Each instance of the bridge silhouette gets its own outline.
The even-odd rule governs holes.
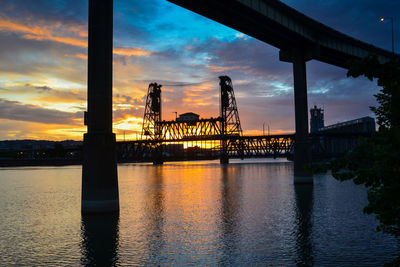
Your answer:
[[[295,109],[294,182],[301,182],[312,183],[312,177],[303,169],[303,165],[311,161],[311,143],[308,132],[308,112],[307,95],[306,62],[312,59],[348,69],[351,59],[361,59],[371,55],[376,55],[381,62],[385,62],[397,55],[350,37],[320,23],[302,14],[277,0],[202,0],[168,0],[181,6],[254,37],[279,49],[280,61],[293,63]],[[82,213],[109,212],[119,212],[118,181],[116,158],[116,142],[115,135],[112,131],[112,63],[113,29],[113,0],[105,0],[101,1],[89,0],[88,81],[88,110],[85,114],[85,124],[89,128],[84,136],[84,159],[82,173]]]
[[[219,158],[222,164],[228,163],[230,158],[275,157],[289,157],[290,152],[293,152],[294,134],[280,135],[244,136],[241,125],[232,82],[228,76],[220,76],[220,116],[213,118],[207,118],[199,119],[197,115],[187,118],[181,117],[171,121],[162,120],[162,112],[161,85],[154,83],[149,84],[142,128],[141,140],[118,142],[118,153],[123,161],[151,161],[155,164],[160,164],[169,159],[212,159]],[[184,144],[200,148],[197,154],[206,153],[203,155],[183,156],[182,149]],[[166,149],[168,146],[176,149]]]
[[[220,117],[202,118],[198,115],[190,112],[181,115],[174,120],[166,121],[162,119],[162,85],[155,83],[149,83],[143,120],[142,132],[139,140],[117,142],[117,153],[119,162],[152,162],[157,165],[167,161],[189,160],[220,159],[221,164],[228,164],[230,158],[275,158],[284,157],[293,160],[295,139],[295,134],[263,135],[247,136],[243,134],[232,82],[228,76],[220,76]],[[369,137],[371,132],[360,129],[327,131],[319,131],[314,128],[309,137],[312,159],[318,160],[340,156],[359,143],[359,137]],[[372,118],[373,127],[375,129],[375,123]],[[331,125],[325,129],[332,129]]]

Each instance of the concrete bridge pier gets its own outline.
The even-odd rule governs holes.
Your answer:
[[[163,165],[164,162],[163,157],[163,150],[162,143],[158,143],[155,149],[153,156],[153,165]]]
[[[227,165],[225,164],[229,164],[229,158],[227,148],[228,150],[228,142],[226,138],[224,133],[226,132],[226,125],[225,121],[222,125],[222,131],[223,137],[221,141],[221,145],[222,149],[220,157],[220,164]]]
[[[313,183],[313,179],[312,175],[304,170],[304,165],[311,162],[311,144],[308,137],[308,114],[307,91],[306,66],[306,62],[312,58],[312,52],[307,50],[292,49],[292,50],[280,51],[280,61],[290,62],[293,64],[294,86],[295,110],[295,127],[296,131],[295,135],[294,152],[294,183]]]
[[[226,155],[221,155],[220,160],[220,164],[224,164],[223,165],[229,164],[229,157]]]
[[[89,0],[89,31],[88,54],[88,110],[85,114],[85,124],[88,128],[87,132],[84,136],[84,158],[82,170],[82,203],[81,210],[83,214],[94,213],[98,213],[119,212],[118,180],[117,175],[116,152],[115,148],[116,142],[115,134],[112,131],[112,70],[113,36],[113,0],[105,0],[99,1],[93,0]]]

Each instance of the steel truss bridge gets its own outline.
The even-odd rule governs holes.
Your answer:
[[[220,116],[216,118],[197,119],[193,118],[186,118],[169,121],[162,120],[161,111],[161,85],[154,83],[149,84],[142,130],[141,140],[125,142],[119,142],[118,153],[121,161],[152,161],[156,163],[161,163],[166,160],[183,159],[211,159],[220,158],[222,163],[227,163],[230,158],[271,157],[287,157],[293,149],[294,135],[248,136],[243,136],[239,115],[231,79],[227,76],[220,76]]]
[[[119,161],[126,162],[154,161],[157,157],[156,153],[162,153],[164,161],[175,160],[217,159],[221,158],[222,150],[221,141],[223,137],[220,135],[209,135],[207,136],[187,136],[179,139],[157,140],[142,140],[118,142],[117,150],[118,148]],[[228,145],[227,153],[229,158],[285,158],[292,159],[295,139],[295,134],[286,134],[284,135],[252,136],[234,136],[226,137]],[[361,138],[368,138],[372,134],[362,133],[334,133],[326,134],[311,134],[309,137],[309,143],[313,160],[318,160],[340,156],[360,143]],[[185,144],[189,143],[195,148],[199,148],[191,151],[190,149],[183,150]]]
[[[154,161],[161,155],[156,155],[161,153],[163,159],[167,160],[192,159],[218,159],[226,152],[228,158],[244,158],[289,157],[293,149],[294,139],[294,135],[247,136],[233,136],[209,135],[207,136],[186,137],[179,139],[157,140],[140,140],[134,141],[118,142],[118,154],[121,156],[120,160],[129,161]],[[227,148],[224,153],[222,144],[224,140],[227,144]],[[188,148],[184,149],[188,143],[193,146]]]
[[[292,158],[294,150],[295,134],[289,134],[253,136],[243,136],[238,111],[231,80],[226,76],[220,76],[220,90],[221,96],[220,108],[221,116],[215,118],[174,120],[170,121],[161,120],[161,85],[154,83],[149,84],[142,130],[141,140],[118,142],[118,152],[119,160],[127,162],[142,161],[152,161],[160,164],[165,161],[174,160],[220,159],[222,163],[227,163],[230,158],[261,158],[271,157],[276,158],[281,157]],[[359,142],[360,134],[355,133],[351,134],[315,134],[309,136],[309,144],[312,148],[313,158],[319,158],[335,156],[342,154]]]

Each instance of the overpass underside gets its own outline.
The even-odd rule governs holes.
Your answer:
[[[347,68],[349,60],[363,58],[369,55],[375,55],[382,61],[388,61],[394,54],[384,50],[373,46],[348,36],[310,18],[279,1],[275,0],[204,0],[200,1],[196,0],[167,0],[173,3],[232,28],[273,46],[281,50],[285,57],[294,50],[303,50],[309,60],[313,59],[336,66]]]

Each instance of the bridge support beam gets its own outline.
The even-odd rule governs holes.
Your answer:
[[[119,212],[119,201],[117,171],[116,157],[116,153],[115,149],[116,141],[115,135],[112,131],[112,60],[113,38],[113,0],[105,0],[99,1],[93,0],[89,0],[89,32],[88,55],[88,110],[85,114],[85,123],[88,127],[88,131],[84,136],[84,158],[82,170],[82,203],[81,210],[83,214],[92,213],[98,213]]]
[[[280,52],[280,60],[293,63],[294,87],[295,109],[295,128],[296,130],[294,148],[294,183],[313,183],[313,179],[312,175],[304,170],[304,165],[311,162],[311,145],[308,136],[308,114],[307,91],[306,66],[306,62],[312,58],[310,53],[301,50],[281,51]]]

